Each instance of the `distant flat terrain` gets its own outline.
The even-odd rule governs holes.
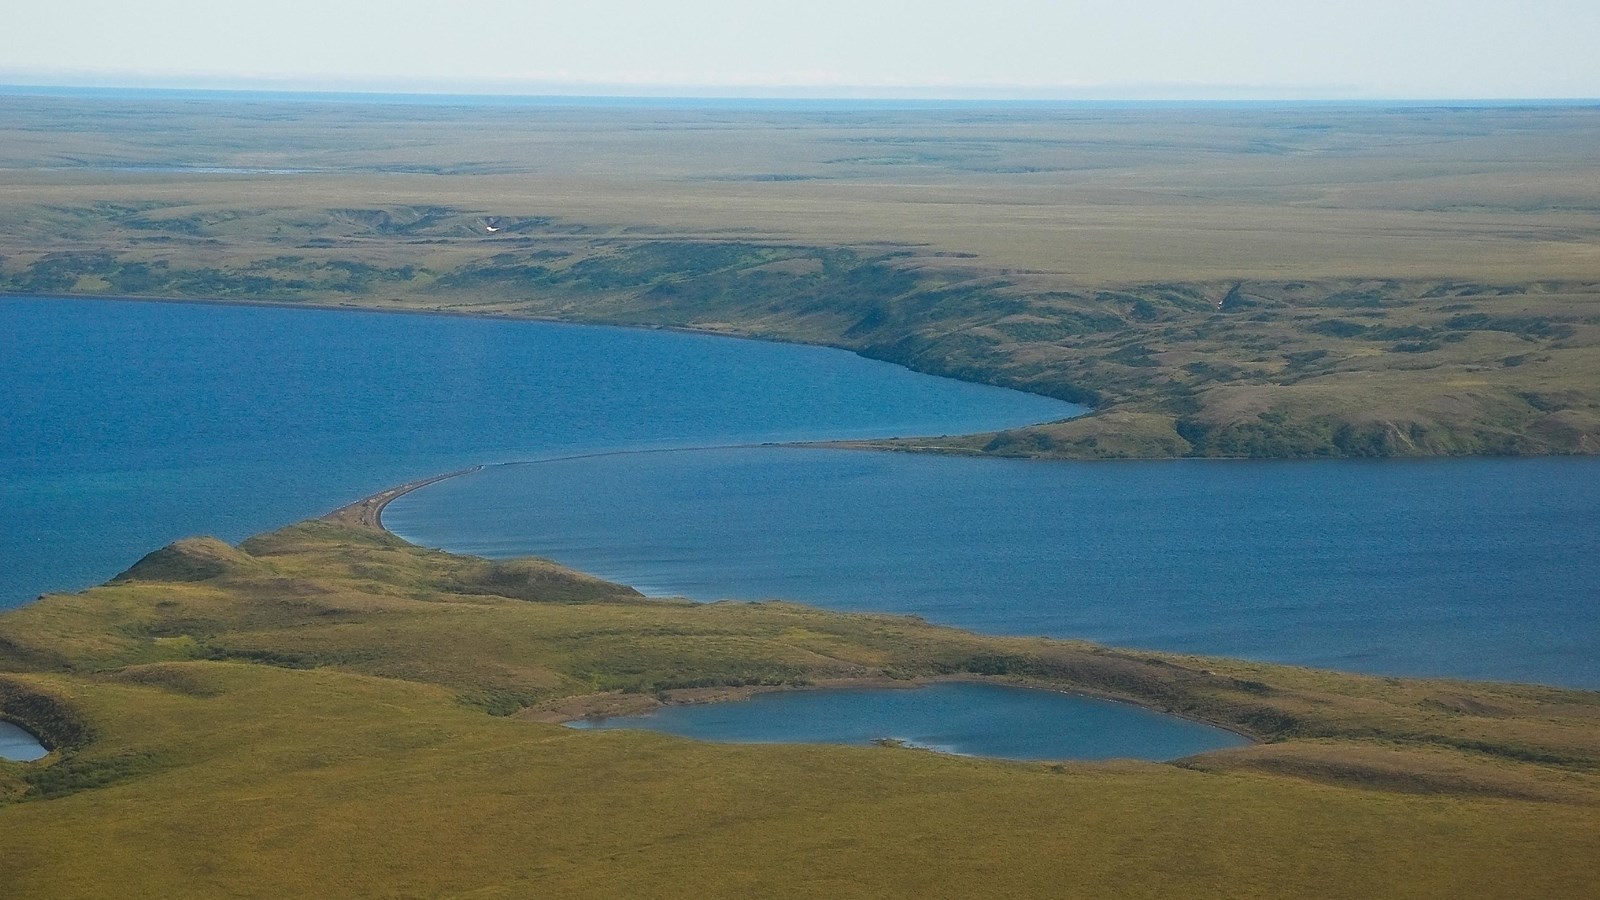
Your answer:
[[[1096,405],[1099,413],[1068,426],[956,442],[955,449],[1044,456],[1361,456],[1600,453],[1600,159],[1600,107],[1437,107],[851,109],[496,106],[3,96],[0,107],[0,290],[373,306],[674,326],[832,344],[937,373],[1013,386]]]
[[[1600,278],[1600,162],[1592,150],[1600,136],[1600,109],[1577,107],[1490,108],[1064,109],[843,110],[497,107],[0,97],[0,169],[8,212],[7,240],[91,236],[19,227],[15,218],[27,204],[54,206],[160,203],[181,207],[148,217],[147,236],[160,236],[160,222],[190,222],[202,235],[292,245],[303,241],[288,210],[432,206],[502,217],[548,216],[601,233],[912,247],[928,254],[974,254],[973,269],[1034,273],[1057,285],[1230,279],[1441,278],[1513,282]]]

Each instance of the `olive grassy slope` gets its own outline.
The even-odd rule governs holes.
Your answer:
[[[439,109],[322,105],[35,102],[0,97],[0,291],[346,305],[673,326],[836,345],[931,372],[1013,386],[1095,405],[1095,414],[1066,425],[915,446],[1052,456],[1338,456],[1600,453],[1600,172],[1597,110],[1000,111],[856,113]],[[271,175],[208,175],[194,166],[305,166]]]
[[[178,254],[53,253],[9,271],[0,286],[17,293],[67,293],[336,303],[679,327],[840,346],[926,372],[1014,387],[1092,405],[1097,412],[1079,421],[957,440],[890,442],[883,446],[962,449],[1009,455],[1084,457],[1246,456],[1265,457],[1600,453],[1600,283],[1480,284],[1444,280],[1184,283],[1033,292],[1011,279],[942,271],[905,253],[750,243],[553,237],[554,223],[506,222],[501,229],[523,239],[488,243],[465,235],[479,217],[453,208],[326,213],[349,227],[451,237],[494,249],[448,268],[373,265],[359,253],[289,254],[218,267],[186,267]]]
[[[38,731],[55,750],[43,763],[0,763],[0,854],[8,896],[632,896],[1586,896],[1600,880],[1600,695],[1530,686],[1373,678],[1287,667],[1119,650],[1072,642],[975,636],[908,618],[835,614],[788,604],[664,602],[536,560],[497,563],[416,548],[380,531],[321,520],[252,539],[237,548],[202,538],[157,551],[105,587],[52,597],[0,617],[0,713]],[[638,732],[579,732],[544,723],[554,712],[641,705],[724,690],[934,677],[996,678],[1115,696],[1229,725],[1263,742],[1170,764],[1009,764],[892,748],[709,745]]]

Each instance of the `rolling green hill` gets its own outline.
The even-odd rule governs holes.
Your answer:
[[[908,618],[836,614],[784,603],[662,601],[534,559],[499,563],[419,549],[374,528],[318,520],[230,546],[197,538],[155,552],[109,584],[77,595],[55,595],[0,617],[0,714],[37,731],[55,751],[41,763],[0,763],[0,873],[7,897],[339,896],[348,897],[700,896],[1581,897],[1600,881],[1600,694],[1529,686],[1380,678],[1036,639],[981,637]],[[639,732],[574,731],[549,723],[581,714],[795,687],[952,677],[998,679],[1122,698],[1237,728],[1260,743],[1170,763],[1005,763],[893,748],[710,745]]]

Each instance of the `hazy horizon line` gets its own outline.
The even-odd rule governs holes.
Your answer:
[[[461,80],[454,82],[388,79],[352,80],[227,77],[180,77],[59,73],[46,76],[0,69],[0,90],[14,95],[28,89],[50,93],[89,92],[324,95],[332,97],[415,97],[550,100],[737,101],[1027,103],[1349,103],[1353,104],[1418,103],[1531,103],[1574,104],[1600,102],[1597,96],[1449,95],[1426,96],[1368,91],[1349,85],[1305,86],[1273,85],[1210,85],[1175,83],[1034,86],[989,84],[948,85],[744,84],[666,84],[613,82]]]

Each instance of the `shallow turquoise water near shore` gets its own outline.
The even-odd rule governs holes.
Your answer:
[[[395,502],[384,514],[388,527],[420,544],[495,557],[539,554],[656,594],[698,598],[785,598],[840,610],[908,613],[982,632],[1081,638],[1124,646],[1240,657],[1393,675],[1454,676],[1600,688],[1600,460],[1583,458],[1299,462],[1202,460],[1122,462],[1045,462],[778,448],[623,455],[498,467],[422,489]]]
[[[647,714],[570,723],[579,728],[642,728],[696,739],[726,742],[867,744],[882,738],[940,752],[1024,760],[1104,759],[1127,758],[1163,761],[1249,743],[1245,738],[1221,729],[1126,704],[1051,691],[987,684],[958,682],[911,688],[809,690],[765,693],[740,701],[665,707]]]
[[[322,512],[394,484],[479,463],[609,450],[980,430],[1069,417],[1082,408],[1043,397],[927,376],[837,350],[659,331],[406,314],[47,298],[0,299],[0,609],[27,601],[43,591],[79,589],[106,579],[173,539],[200,533],[236,540]]]

